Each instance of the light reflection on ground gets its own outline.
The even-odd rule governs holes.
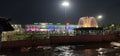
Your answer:
[[[59,46],[55,48],[53,52],[53,55],[51,56],[119,56],[120,54],[119,55],[120,51],[119,53],[119,48],[115,49],[117,48],[105,48],[91,49],[86,49],[76,50],[70,46]]]
[[[36,51],[28,52],[23,53],[25,52],[6,52],[2,53],[1,51],[0,56],[120,56],[120,48],[118,47],[103,48],[101,47],[94,49],[87,48],[85,49],[81,49],[81,47],[77,46],[59,46],[55,47],[50,48],[52,49],[48,49],[40,50],[40,49]]]

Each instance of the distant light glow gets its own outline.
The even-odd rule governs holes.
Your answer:
[[[40,25],[47,25],[47,23],[40,23]]]
[[[49,26],[46,28],[50,31],[55,30],[55,26]]]
[[[111,42],[110,44],[114,46],[116,46],[120,47],[120,43],[116,42]]]
[[[100,15],[99,14],[98,19],[100,19],[104,16]]]
[[[79,27],[98,27],[98,24],[94,17],[82,17],[79,19],[78,26]]]
[[[41,26],[42,29],[43,27],[43,29],[48,27],[46,26]]]
[[[66,7],[69,6],[69,2],[65,1],[61,4]]]
[[[26,27],[26,31],[37,31],[35,32],[39,31],[40,27],[39,25],[33,26],[29,26],[31,25],[27,26]]]
[[[69,26],[65,28],[68,30],[73,30],[75,28],[73,26]]]
[[[49,31],[46,29],[40,29],[40,31]]]
[[[57,23],[57,25],[61,25],[61,23]]]
[[[34,25],[38,25],[40,23],[34,23]]]
[[[116,25],[113,24],[110,26],[114,27]]]

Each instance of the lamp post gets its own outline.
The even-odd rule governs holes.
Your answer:
[[[103,16],[102,15],[98,15],[97,18],[99,24],[101,25],[103,24],[99,22],[102,22]]]
[[[66,18],[66,9],[69,5],[69,2],[68,1],[64,1],[62,4],[63,7],[64,5],[65,13],[65,20]]]
[[[64,6],[65,13],[64,11],[65,17],[65,21],[66,19],[66,9],[69,5],[69,2],[68,1],[64,1],[62,4],[63,8]],[[65,31],[68,36],[68,31],[69,30],[65,30]],[[67,25],[65,28],[66,29]]]

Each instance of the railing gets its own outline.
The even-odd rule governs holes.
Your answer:
[[[52,36],[71,36],[84,35],[103,35],[116,34],[116,35],[119,34],[115,32],[117,31],[100,31],[86,32],[82,32],[78,31],[80,32],[70,31],[43,31],[39,32],[34,32],[28,33],[30,32],[18,33],[14,33],[10,35],[5,34],[5,36],[3,36],[4,41],[10,41],[19,40],[23,40],[36,39],[49,39],[51,35]]]

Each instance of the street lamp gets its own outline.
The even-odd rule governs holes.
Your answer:
[[[101,19],[102,19],[102,17],[104,16],[100,15],[96,18]]]
[[[62,4],[63,7],[64,5],[65,13],[65,20],[66,18],[66,7],[70,6],[69,5],[69,2],[68,1],[64,1]]]
[[[69,2],[65,1],[62,3],[62,6],[67,7],[69,6]]]
[[[98,15],[97,18],[99,24],[102,25],[102,22],[101,24],[103,17],[102,15]]]

